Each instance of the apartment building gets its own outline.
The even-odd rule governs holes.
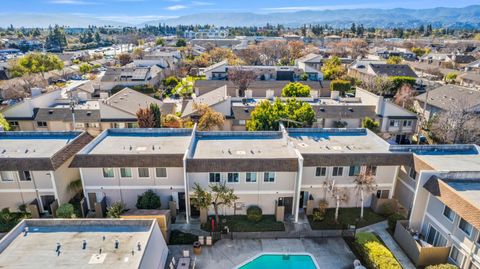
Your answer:
[[[92,137],[88,133],[74,132],[0,132],[0,208],[9,208],[13,211],[17,211],[19,206],[31,203],[36,200],[40,213],[51,213],[50,204],[57,200],[59,204],[68,202],[74,194],[68,187],[69,183],[81,178],[78,170],[69,166],[74,154],[91,141]]]
[[[164,77],[163,70],[161,67],[155,65],[150,67],[115,67],[109,68],[101,78],[100,81],[100,91],[110,91],[114,88],[118,86],[129,87],[138,86],[142,86],[146,85],[155,87],[158,86],[162,78]]]

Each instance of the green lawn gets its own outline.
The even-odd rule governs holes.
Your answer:
[[[339,208],[339,216],[338,223],[335,223],[334,217],[335,215],[335,208],[328,208],[325,219],[322,221],[313,221],[312,216],[308,216],[308,218],[310,225],[313,230],[326,230],[343,229],[347,229],[349,225],[354,225],[360,217],[360,208]],[[357,224],[357,228],[360,228],[366,226],[385,220],[384,217],[372,211],[371,208],[364,208],[364,220],[360,220]]]
[[[186,233],[178,230],[172,230],[170,234],[169,243],[171,245],[190,245],[194,243],[194,242],[198,240],[198,237],[195,235],[190,233]]]
[[[232,216],[221,216],[220,219],[221,227],[214,230],[220,231],[223,226],[228,226],[231,232],[256,232],[279,231],[284,231],[285,227],[283,223],[275,221],[275,216],[271,215],[264,215],[261,221],[255,223],[248,220],[245,215],[236,215]],[[202,229],[209,232],[211,231],[211,216],[206,223],[202,225]],[[223,220],[226,220],[226,223],[223,223]]]

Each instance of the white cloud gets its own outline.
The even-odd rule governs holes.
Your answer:
[[[184,9],[189,8],[185,5],[172,5],[174,6],[169,6],[165,8],[168,10],[172,10],[172,11]]]

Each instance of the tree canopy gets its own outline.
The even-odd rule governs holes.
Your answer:
[[[37,73],[42,73],[42,77],[45,72],[47,72],[54,70],[60,70],[64,68],[64,63],[60,60],[58,56],[49,53],[45,54],[41,53],[30,53],[26,55],[16,59],[10,60],[8,70],[12,77],[20,77],[28,74]]]
[[[398,64],[402,63],[403,59],[402,57],[398,56],[391,56],[386,60],[387,64]]]
[[[311,88],[307,85],[297,82],[292,82],[285,85],[285,86],[282,90],[282,94],[281,92],[282,97],[309,97]]]
[[[362,128],[365,128],[371,130],[373,132],[378,132],[380,123],[368,117],[365,117],[362,121]]]
[[[4,117],[3,114],[0,113],[0,124],[4,131],[8,131],[10,130],[10,126],[8,122]]]
[[[247,121],[246,129],[250,131],[273,130],[278,130],[280,122],[284,122],[286,127],[300,127],[311,126],[315,119],[315,113],[311,106],[308,103],[294,99],[290,99],[284,102],[277,98],[273,103],[267,100],[260,102],[251,113],[251,119]]]
[[[342,64],[340,59],[336,56],[333,57],[328,59],[327,59],[321,69],[323,73],[326,80],[333,80],[341,78],[346,73],[346,69],[345,68]]]

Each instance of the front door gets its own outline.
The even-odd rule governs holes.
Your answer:
[[[192,205],[192,201],[190,201],[190,213],[191,217],[196,218],[200,216],[200,212],[199,209],[198,209],[194,206]]]
[[[283,197],[283,204],[285,208],[285,215],[288,215],[292,214],[293,202],[293,197]]]
[[[178,195],[178,202],[179,212],[185,212],[186,208],[185,199],[185,193],[183,192],[179,192]]]
[[[303,191],[300,192],[299,204],[299,208],[303,208],[304,206],[304,202],[305,192]]]
[[[51,214],[52,214],[50,205],[55,201],[55,196],[53,195],[42,195],[41,198],[43,211],[48,211],[50,215]]]
[[[95,204],[97,201],[97,197],[96,193],[88,193],[88,198],[90,206],[90,210],[93,211],[95,211]]]

